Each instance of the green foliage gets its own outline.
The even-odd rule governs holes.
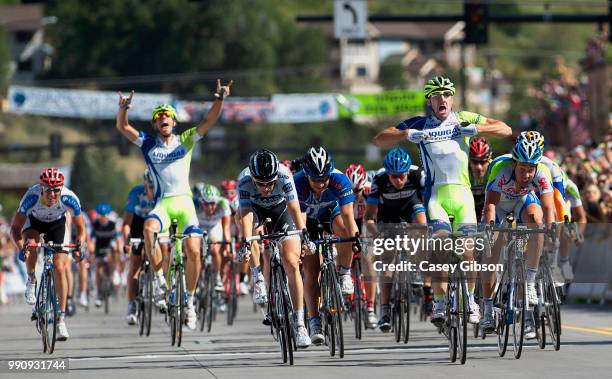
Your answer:
[[[405,77],[404,68],[401,62],[402,56],[390,56],[380,65],[379,80],[380,84],[386,89],[391,89],[406,88],[406,82]]]
[[[1,214],[7,218],[13,216],[18,209],[21,198],[20,195],[10,192],[0,192],[0,205],[2,206],[2,210]]]
[[[5,32],[4,28],[0,27],[0,92],[5,93],[7,86],[8,82],[8,78],[10,66],[9,67],[10,57],[10,52],[9,50],[7,33]]]
[[[119,210],[123,208],[130,186],[123,170],[116,166],[116,161],[109,155],[107,150],[90,150],[79,149],[75,155],[72,168],[70,187],[80,199],[82,207],[87,210],[95,208],[96,204],[103,201],[109,202],[115,210]],[[108,179],[113,177],[113,181]]]

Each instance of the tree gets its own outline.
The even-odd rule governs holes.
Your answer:
[[[0,26],[0,92],[5,93],[7,88],[9,75],[10,71],[10,53],[8,43],[8,39],[7,34],[4,29]]]

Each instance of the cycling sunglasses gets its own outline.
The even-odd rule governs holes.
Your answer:
[[[323,177],[315,177],[309,176],[309,179],[316,183],[323,183],[329,180],[330,177],[329,176]]]
[[[48,193],[56,193],[56,194],[60,193],[62,189],[61,187],[53,188],[47,187],[43,187],[45,192]]]
[[[157,113],[153,116],[153,120],[156,120],[162,117],[167,117],[174,118],[172,114],[168,112],[162,111]]]
[[[276,179],[268,182],[262,182],[254,180],[255,185],[260,188],[264,188],[266,189],[271,188],[276,184],[277,180]]]
[[[400,180],[404,180],[407,176],[407,173],[395,174],[389,173],[389,176],[394,179]]]
[[[448,91],[443,91],[445,92],[439,92],[435,93],[430,96],[432,98],[438,98],[443,96],[445,98],[451,97],[453,96],[452,92]]]

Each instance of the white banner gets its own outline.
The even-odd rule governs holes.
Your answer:
[[[16,86],[10,86],[8,93],[8,111],[15,113],[74,118],[109,119],[115,119],[118,111],[118,93],[111,91],[100,91],[61,89],[38,87]],[[163,103],[172,104],[173,96],[169,94],[157,94],[135,93],[129,115],[130,119],[139,120],[151,120],[151,110],[156,106]]]
[[[316,122],[332,121],[338,119],[338,113],[337,104],[333,94],[290,94],[286,95],[273,95],[271,99],[272,110],[267,119],[269,123],[293,123]]]

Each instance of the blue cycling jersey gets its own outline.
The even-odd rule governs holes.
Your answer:
[[[155,204],[155,199],[148,200],[145,189],[143,183],[132,188],[129,193],[127,202],[124,208],[124,212],[130,212],[142,218],[146,218],[149,212],[154,208]]]
[[[308,179],[303,170],[294,175],[294,180],[300,204],[301,211],[306,213],[308,218],[317,219],[325,213],[355,201],[355,196],[352,190],[351,182],[345,174],[335,168],[330,177],[328,186],[322,193],[318,199],[308,183]]]

